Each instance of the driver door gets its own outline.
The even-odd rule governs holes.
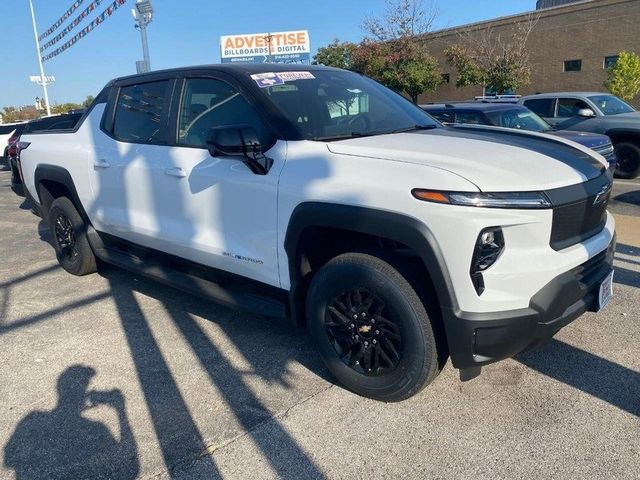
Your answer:
[[[177,126],[175,146],[169,147],[163,167],[156,170],[155,187],[167,193],[162,200],[164,240],[170,253],[202,264],[234,273],[279,287],[277,256],[277,232],[276,225],[278,177],[285,161],[286,142],[276,141],[254,107],[232,84],[217,78],[185,78],[183,83],[177,109]],[[255,129],[267,154],[275,163],[266,175],[255,174],[243,162],[241,157],[212,156],[207,148],[207,139],[212,128],[246,123]]]

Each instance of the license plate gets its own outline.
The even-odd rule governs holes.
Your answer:
[[[599,289],[598,304],[598,311],[602,310],[607,306],[611,299],[613,295],[613,280],[614,272],[612,271],[602,282]]]

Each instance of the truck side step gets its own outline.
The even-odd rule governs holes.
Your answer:
[[[279,318],[287,318],[287,303],[284,291],[280,291],[275,295],[265,295],[254,288],[241,286],[239,282],[226,281],[224,286],[212,279],[182,269],[174,268],[176,264],[182,264],[186,267],[196,265],[184,260],[174,261],[163,261],[168,255],[148,249],[143,260],[132,253],[104,241],[104,235],[89,227],[87,234],[91,245],[96,256],[103,261],[189,293],[198,296],[214,301],[229,308],[242,310],[264,316]],[[198,265],[190,270],[206,272],[208,277],[214,275],[214,269]],[[273,286],[268,289],[279,290]]]

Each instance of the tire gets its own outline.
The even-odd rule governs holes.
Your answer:
[[[434,380],[439,373],[438,348],[430,318],[417,293],[403,275],[391,264],[374,255],[362,253],[347,253],[334,258],[321,268],[312,279],[307,296],[306,311],[309,332],[326,366],[345,387],[359,395],[386,402],[402,401],[416,394]]]
[[[615,177],[623,179],[632,179],[636,177],[640,174],[640,147],[634,143],[624,142],[615,145],[615,152],[618,162],[615,172]]]
[[[55,250],[59,263],[69,273],[80,276],[96,272],[97,268],[96,260],[86,235],[86,224],[69,198],[61,197],[52,202],[47,216]]]

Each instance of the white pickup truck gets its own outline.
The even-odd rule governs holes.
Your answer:
[[[28,196],[50,225],[59,262],[70,274],[83,275],[96,271],[96,257],[229,305],[266,315],[288,317],[307,328],[328,368],[345,386],[362,395],[385,401],[406,399],[434,380],[449,356],[463,378],[472,378],[485,365],[514,355],[551,336],[583,313],[603,308],[611,298],[614,219],[606,210],[612,182],[605,160],[593,151],[559,138],[490,127],[447,128],[397,94],[358,74],[324,67],[273,65],[227,65],[175,69],[116,79],[108,84],[74,130],[28,134],[22,138],[21,168]]]

